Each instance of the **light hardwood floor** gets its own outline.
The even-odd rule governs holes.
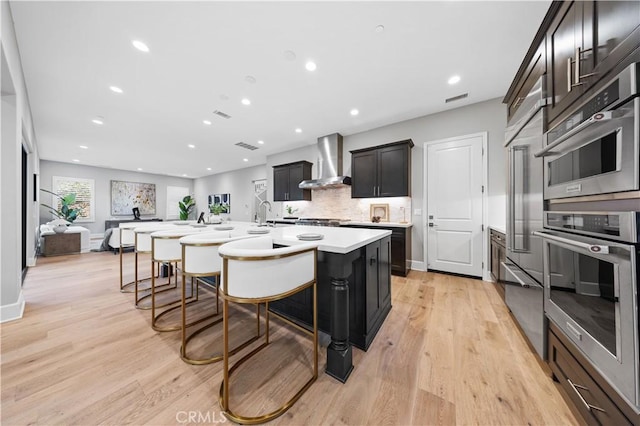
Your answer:
[[[133,308],[133,295],[118,292],[118,257],[106,252],[87,254],[38,259],[38,265],[29,270],[23,289],[27,303],[23,319],[1,325],[1,421],[3,425],[48,424],[212,424],[222,422],[217,397],[222,374],[220,363],[202,366],[186,365],[179,357],[180,332],[156,333],[150,328],[150,312]],[[566,425],[579,424],[523,339],[491,283],[439,274],[412,271],[407,278],[392,277],[393,309],[367,353],[354,349],[354,371],[345,385],[324,374],[325,348],[321,348],[320,377],[292,409],[272,423],[303,425],[320,424],[473,425]],[[273,344],[239,371],[232,392],[232,404],[251,413],[274,407],[288,396],[290,387],[305,381],[309,374],[310,342],[274,319],[272,325]],[[242,339],[256,330],[252,311],[235,309],[234,339]],[[194,352],[216,349],[217,327],[194,345]],[[212,298],[201,299],[196,314],[211,310]],[[126,254],[127,270],[132,270],[133,254]],[[147,260],[140,260],[143,272],[149,269]]]

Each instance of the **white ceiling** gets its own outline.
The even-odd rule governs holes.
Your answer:
[[[12,1],[11,6],[33,116],[39,152],[42,159],[113,168],[194,178],[264,163],[267,155],[315,143],[316,137],[335,132],[348,135],[419,116],[504,96],[549,6],[549,1],[518,2],[185,2],[175,1],[153,2],[34,2]],[[133,39],[143,40],[150,48],[149,54],[138,51],[131,44]],[[444,99],[467,92],[469,97],[446,105]],[[455,73],[462,77],[459,84],[450,87],[446,80]],[[317,70],[311,73],[304,68],[308,58],[317,62]],[[238,141],[261,147],[251,151],[234,146]],[[233,116],[226,120],[213,115],[215,109]],[[296,60],[286,60],[284,51],[295,51]],[[117,95],[108,89],[113,84],[125,92]],[[98,115],[105,119],[102,126],[91,123]],[[250,107],[240,104],[244,96],[252,101]],[[348,114],[353,107],[361,112],[356,118]],[[245,76],[254,76],[256,83],[246,82]],[[383,33],[374,29],[383,24]]]

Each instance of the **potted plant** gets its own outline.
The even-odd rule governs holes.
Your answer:
[[[178,203],[180,212],[179,213],[180,220],[187,220],[196,203],[194,199],[189,195],[187,195]]]
[[[210,213],[212,213],[214,215],[219,215],[227,210],[225,208],[222,204],[211,204],[209,207]]]
[[[69,223],[73,223],[78,216],[80,210],[71,206],[76,202],[76,193],[71,193],[61,196],[51,191],[41,188],[41,191],[51,194],[59,199],[60,207],[58,208],[54,208],[46,204],[42,203],[40,204],[49,210],[49,211],[60,219],[62,219]]]
[[[292,216],[294,213],[298,211],[298,208],[294,208],[293,206],[289,205],[285,206],[285,208],[286,212],[287,210],[288,218],[296,218]]]

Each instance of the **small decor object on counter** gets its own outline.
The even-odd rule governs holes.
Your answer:
[[[300,209],[296,208],[292,207],[294,206],[288,205],[284,207],[288,215],[285,219],[297,219],[297,217],[292,215],[295,213]]]
[[[370,215],[374,223],[383,222],[389,222],[389,204],[370,204]],[[375,217],[378,220],[374,220]]]
[[[324,238],[324,235],[320,234],[308,233],[304,233],[306,234],[300,234],[296,236],[299,240],[305,241],[309,241],[320,240]]]
[[[259,228],[255,227],[257,228],[251,228],[247,230],[247,233],[250,234],[265,234],[270,232],[270,229],[266,228]]]

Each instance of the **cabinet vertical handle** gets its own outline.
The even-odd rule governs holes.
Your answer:
[[[581,54],[580,49],[578,46],[575,51],[575,58],[574,77],[574,81],[575,81],[574,85],[581,85],[580,80],[580,64],[581,60],[580,58]]]
[[[568,58],[567,59],[567,90],[569,93],[572,89],[572,74],[571,70],[572,64],[572,58],[570,57]]]

